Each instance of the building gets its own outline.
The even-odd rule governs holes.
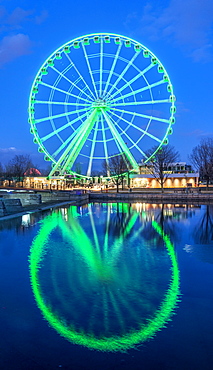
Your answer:
[[[176,163],[171,163],[165,167],[164,174],[165,172],[166,179],[164,184],[164,188],[176,188],[194,187],[198,186],[199,182],[199,173],[193,171],[191,165],[188,165],[184,162],[178,162]],[[139,174],[130,174],[130,187],[156,188],[160,188],[160,184],[156,178],[151,172],[150,166],[143,163],[139,165]]]

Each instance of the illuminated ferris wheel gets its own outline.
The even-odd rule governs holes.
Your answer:
[[[105,33],[99,33],[79,37],[61,46],[48,57],[39,70],[35,78],[31,89],[29,101],[29,122],[31,126],[31,132],[34,136],[34,141],[38,146],[38,151],[44,154],[46,160],[52,162],[51,176],[55,174],[65,175],[77,173],[83,176],[89,177],[106,162],[112,157],[120,155],[128,162],[133,170],[137,170],[139,161],[148,162],[157,150],[168,143],[168,137],[172,132],[172,126],[175,121],[174,114],[176,110],[173,89],[169,76],[159,59],[149,50],[139,42],[121,35]],[[151,148],[155,148],[150,157],[146,152]]]

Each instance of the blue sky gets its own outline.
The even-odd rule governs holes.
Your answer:
[[[35,164],[42,168],[46,165],[43,159],[43,155],[38,153],[37,147],[33,142],[29,129],[27,108],[29,94],[33,80],[38,70],[47,57],[56,49],[68,41],[79,36],[95,32],[109,32],[121,34],[135,39],[149,48],[161,61],[169,73],[177,100],[177,108],[176,121],[173,134],[170,138],[170,142],[180,153],[182,161],[188,161],[188,155],[199,142],[201,138],[213,135],[212,109],[213,105],[213,0],[190,0],[146,1],[136,0],[126,1],[116,0],[107,2],[95,0],[89,1],[37,0],[36,2],[10,0],[0,1],[0,83],[1,89],[0,112],[0,162],[5,163],[16,154],[30,154]]]

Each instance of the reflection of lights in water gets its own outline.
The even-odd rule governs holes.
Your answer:
[[[141,203],[136,203],[136,207],[137,211],[141,211],[142,209],[143,204]]]
[[[61,209],[61,213],[65,221],[66,220],[67,222],[68,218],[68,209],[66,208],[61,208],[60,211]]]
[[[193,251],[193,246],[191,245],[185,244],[185,245],[183,249],[184,250],[188,253],[192,253]]]
[[[172,218],[173,214],[173,211],[170,209],[164,209],[163,213],[165,217],[166,216],[171,216]]]
[[[30,224],[30,214],[24,214],[22,217],[22,226],[28,227]]]
[[[139,232],[143,226],[139,222],[138,213],[134,211],[127,205],[111,205],[99,208],[98,217],[90,211],[80,219],[75,207],[71,207],[67,223],[61,216],[54,213],[43,221],[43,225],[33,243],[30,255],[30,272],[32,289],[38,306],[44,317],[57,332],[70,341],[90,348],[105,351],[120,351],[125,350],[149,339],[166,324],[175,308],[179,292],[179,272],[173,245],[156,222],[152,221],[152,228],[163,238],[167,251],[167,258],[164,252],[159,261],[159,253],[152,253],[151,249],[146,246]],[[119,222],[123,216],[121,227],[126,225],[121,233],[118,227],[113,228],[113,222]],[[170,265],[172,266],[169,286],[168,281]],[[105,233],[100,233],[104,225]],[[114,215],[110,214],[113,207]],[[165,284],[166,277],[166,288],[162,288]],[[88,209],[92,211],[91,204]]]
[[[209,244],[197,244],[191,245],[185,244],[184,248],[183,249],[186,253],[190,253],[192,256],[205,263],[213,264],[213,243]]]

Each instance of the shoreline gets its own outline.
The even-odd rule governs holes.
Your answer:
[[[45,202],[38,204],[34,204],[23,206],[23,209],[3,215],[0,215],[0,221],[6,220],[22,216],[25,214],[29,214],[63,206],[67,206],[77,204],[84,204],[94,202],[137,202],[155,203],[159,204],[163,203],[172,204],[178,203],[185,204],[191,203],[202,204],[213,204],[213,192],[203,193],[177,193],[166,192],[162,193],[156,192],[122,192],[118,193],[110,192],[95,192],[89,191],[85,198],[85,194],[79,195],[74,199],[67,200],[61,201],[57,200],[49,202]],[[17,197],[18,199],[18,192]]]

